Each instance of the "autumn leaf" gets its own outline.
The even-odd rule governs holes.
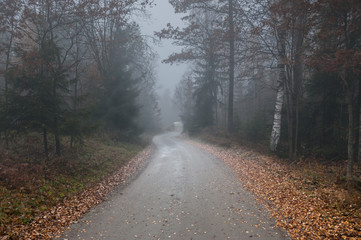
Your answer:
[[[285,229],[293,239],[361,239],[361,221],[357,214],[361,211],[357,206],[349,205],[346,208],[340,209],[334,207],[333,203],[337,202],[337,195],[342,194],[343,190],[332,186],[321,187],[305,192],[309,184],[302,179],[306,178],[300,172],[295,170],[289,165],[274,157],[263,155],[245,147],[239,146],[233,146],[230,148],[221,147],[199,141],[189,140],[190,143],[212,154],[232,168],[233,172],[249,191],[255,195],[257,199],[265,204],[270,212],[271,216],[275,218],[278,226]]]

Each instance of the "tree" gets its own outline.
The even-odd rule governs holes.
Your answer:
[[[108,59],[108,65],[104,66],[103,73],[106,77],[103,81],[101,94],[98,113],[103,122],[103,127],[110,132],[115,132],[118,138],[123,134],[130,137],[133,132],[138,130],[135,124],[135,119],[138,115],[139,107],[137,106],[136,99],[139,93],[138,87],[139,79],[134,76],[134,65],[131,64],[134,51],[136,49],[136,43],[134,40],[134,34],[139,35],[138,29],[133,26],[123,28],[119,27],[113,35],[114,38],[110,41],[107,59]]]
[[[279,142],[281,131],[281,125],[282,109],[284,101],[284,86],[286,82],[286,70],[285,72],[286,64],[286,31],[282,25],[284,20],[282,15],[279,15],[276,13],[275,19],[277,19],[276,22],[280,25],[274,29],[276,29],[277,45],[277,50],[278,56],[277,60],[278,62],[279,76],[277,82],[277,97],[275,107],[274,119],[272,128],[270,148],[273,151],[275,151]]]
[[[233,114],[234,108],[233,110],[234,98],[234,82],[235,60],[235,37],[234,16],[234,5],[233,0],[228,0],[228,27],[229,49],[229,90],[228,95],[229,93],[228,106],[228,131],[230,134],[233,130]]]
[[[228,76],[227,123],[227,129],[229,133],[233,131],[234,111],[234,91],[235,77],[236,57],[239,53],[236,48],[240,46],[236,46],[240,41],[239,35],[243,26],[242,22],[243,18],[239,15],[243,13],[241,3],[231,0],[222,1],[202,0],[196,1],[171,1],[177,12],[198,11],[202,11],[214,16],[212,25],[217,28],[217,33],[216,37],[223,40],[222,42],[214,41],[218,49],[216,53],[218,56],[218,61],[224,61],[223,67],[226,71]],[[186,19],[190,19],[195,16],[191,14]]]
[[[56,154],[61,155],[61,136],[71,135],[71,146],[75,137],[81,135],[85,129],[86,108],[79,97],[78,86],[80,75],[80,68],[91,68],[95,61],[104,83],[108,84],[108,89],[111,89],[111,78],[134,78],[127,69],[131,64],[122,62],[122,68],[120,73],[115,65],[117,60],[132,61],[122,59],[114,55],[120,51],[113,45],[119,26],[125,26],[131,12],[142,9],[150,1],[103,1],[95,2],[47,1],[28,1],[23,5],[16,5],[17,1],[12,2],[2,10],[2,14],[10,16],[9,9],[13,10],[13,19],[8,19],[13,25],[6,24],[5,31],[11,43],[16,43],[18,61],[14,63],[4,76],[11,76],[14,89],[11,92],[11,107],[7,108],[8,104],[3,104],[1,117],[4,123],[18,131],[41,131],[43,135],[45,155],[48,159],[48,133],[52,134],[55,139]],[[9,65],[10,56],[15,54],[14,48],[11,44],[6,47],[6,69]],[[124,86],[119,86],[112,90],[128,91],[130,86],[123,81]],[[27,106],[24,99],[28,99],[39,108]],[[85,53],[87,49],[93,49],[93,60],[89,59],[90,55]],[[130,98],[130,105],[135,105],[134,99]],[[30,64],[32,56],[36,62]],[[26,105],[26,111],[19,111]],[[6,77],[6,90],[8,81]],[[72,91],[71,86],[75,87]],[[112,62],[108,62],[109,58]]]
[[[195,106],[200,111],[194,111],[195,115],[193,119],[195,121],[194,126],[202,127],[214,124],[214,111],[216,106],[218,90],[220,86],[218,76],[219,65],[220,61],[219,56],[223,45],[221,39],[221,29],[217,22],[217,17],[214,13],[203,8],[190,8],[190,15],[184,19],[189,25],[181,30],[168,25],[168,28],[157,34],[160,38],[174,39],[176,44],[184,47],[181,53],[174,53],[164,62],[173,63],[179,61],[190,61],[194,62],[194,66],[193,71],[195,76],[194,81],[194,97],[196,102]]]
[[[211,114],[217,116],[216,120],[218,121],[218,97],[219,93],[226,94],[227,100],[220,105],[227,106],[226,115],[226,127],[230,133],[233,128],[235,69],[238,63],[235,59],[242,54],[240,47],[242,40],[240,36],[243,27],[241,5],[240,3],[232,0],[223,1],[201,0],[198,1],[170,1],[177,12],[189,13],[184,19],[190,25],[182,31],[181,31],[170,26],[158,35],[160,36],[174,39],[178,45],[186,47],[182,53],[173,55],[167,60],[185,60],[194,61],[202,58],[204,62],[202,63],[203,72],[210,70],[212,64],[216,67],[213,71],[217,76],[217,90],[213,89],[213,101],[210,102],[215,105],[208,110],[214,109],[215,114]],[[228,83],[224,84],[221,80],[225,80],[226,74]],[[203,94],[208,91],[196,91],[194,92]],[[213,48],[213,57],[208,49]],[[202,42],[202,37],[207,40]],[[221,89],[222,84],[226,89]],[[204,19],[200,20],[202,14]],[[196,72],[200,72],[198,68]],[[209,64],[209,67],[204,67]],[[208,109],[204,107],[201,109]]]
[[[261,39],[265,44],[265,48],[269,50],[269,54],[277,61],[277,66],[279,73],[277,84],[277,93],[274,116],[270,145],[272,151],[276,151],[281,134],[281,126],[282,110],[284,102],[286,103],[288,144],[290,160],[296,159],[299,135],[299,109],[302,96],[303,79],[304,71],[303,71],[305,52],[304,38],[309,34],[309,23],[313,20],[309,16],[310,3],[307,1],[282,0],[273,2],[267,1],[260,1],[254,11],[259,12],[264,10],[263,19],[252,22],[248,19],[255,33],[261,34]],[[266,35],[274,35],[274,43],[266,42],[270,37]]]
[[[0,59],[3,60],[0,64],[0,75],[2,72],[4,79],[4,88],[2,92],[4,97],[2,105],[3,106],[5,113],[8,109],[8,97],[9,85],[8,72],[11,65],[11,53],[14,51],[15,39],[21,37],[17,29],[19,22],[19,17],[22,7],[22,2],[17,0],[13,1],[0,1],[0,27],[1,25],[0,34]],[[5,137],[6,147],[8,147],[9,133],[9,127],[6,120],[2,122]]]
[[[189,72],[184,74],[182,79],[178,84],[176,87],[174,95],[174,99],[175,103],[178,107],[180,113],[180,117],[183,123],[183,131],[187,131],[192,132],[193,128],[192,123],[193,125],[194,108],[193,93],[194,95],[193,85],[192,72]]]
[[[48,80],[43,80],[51,82],[51,89],[52,99],[49,103],[52,107],[52,111],[49,112],[50,118],[52,118],[51,131],[54,135],[56,148],[56,153],[59,157],[61,153],[60,144],[62,119],[65,117],[63,110],[67,108],[67,104],[61,96],[68,91],[69,79],[65,76],[67,71],[66,61],[69,56],[69,52],[73,45],[74,34],[66,29],[71,26],[75,18],[76,12],[73,12],[77,5],[73,2],[34,1],[31,1],[25,6],[21,30],[27,37],[27,41],[31,41],[31,48],[38,49],[41,58],[39,67],[40,75],[39,77]],[[44,141],[46,138],[46,130],[44,127]],[[72,41],[66,41],[68,39]]]
[[[9,124],[10,128],[19,132],[32,130],[43,133],[44,152],[47,159],[49,159],[48,141],[47,138],[49,130],[53,135],[58,134],[59,124],[57,121],[61,121],[67,110],[61,106],[66,104],[59,94],[54,94],[54,81],[53,77],[56,77],[56,89],[58,93],[67,91],[67,87],[64,72],[57,72],[56,60],[59,49],[52,41],[44,41],[41,49],[37,50],[36,49],[24,52],[21,56],[22,65],[12,69],[12,89],[9,95],[9,106],[4,113],[9,120]],[[53,71],[50,74],[48,70]]]
[[[347,175],[347,179],[349,186],[352,181],[355,147],[355,126],[354,122],[355,116],[355,107],[357,100],[355,90],[357,89],[356,85],[360,78],[360,57],[361,47],[360,43],[361,35],[361,26],[360,22],[361,10],[360,4],[356,1],[351,0],[347,1],[342,1],[336,0],[328,1],[318,0],[316,6],[316,13],[321,19],[317,26],[318,31],[315,36],[318,46],[311,59],[310,64],[325,72],[330,73],[337,74],[345,89],[345,95],[348,112],[348,148]]]

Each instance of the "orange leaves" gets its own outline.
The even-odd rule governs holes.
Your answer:
[[[295,171],[289,166],[268,156],[265,156],[248,149],[241,147],[235,147],[227,149],[207,144],[203,144],[196,142],[190,142],[211,153],[231,167],[233,171],[246,188],[250,191],[261,201],[266,204],[271,214],[277,220],[277,226],[285,228],[293,239],[361,239],[361,219],[355,215],[346,213],[345,209],[341,210],[337,209],[332,205],[338,198],[337,194],[341,191],[333,186],[328,186],[324,188],[317,188],[313,190],[307,190],[307,182],[301,174]],[[347,211],[351,212],[356,210],[352,204]]]
[[[108,178],[88,189],[70,198],[65,198],[63,202],[61,202],[55,206],[50,208],[41,214],[35,217],[32,222],[28,225],[21,224],[9,226],[8,227],[6,235],[2,236],[0,234],[0,239],[28,239],[26,240],[35,239],[52,239],[55,234],[61,235],[61,229],[76,221],[80,218],[93,207],[103,201],[107,194],[116,186],[127,181],[138,169],[142,167],[146,159],[148,159],[152,151],[151,147],[144,150]]]

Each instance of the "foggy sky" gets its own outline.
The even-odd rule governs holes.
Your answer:
[[[182,76],[186,70],[186,64],[172,64],[174,65],[160,63],[160,62],[174,52],[179,52],[181,48],[173,45],[171,40],[162,40],[161,45],[153,44],[152,43],[154,51],[159,55],[158,62],[156,72],[158,83],[158,93],[161,94],[168,88],[173,92],[175,86],[180,80]],[[173,7],[169,4],[168,0],[156,0],[156,5],[146,11],[150,14],[148,20],[142,17],[137,20],[142,30],[142,33],[146,35],[153,36],[154,31],[159,31],[166,27],[167,23],[170,23],[174,26],[184,26],[181,20],[181,14],[175,14]]]

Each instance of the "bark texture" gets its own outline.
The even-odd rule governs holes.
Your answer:
[[[285,55],[285,31],[281,29],[278,33],[278,61],[279,75],[277,85],[277,96],[275,106],[275,110],[272,130],[270,143],[270,147],[271,151],[275,151],[277,148],[279,141],[281,133],[281,127],[282,109],[284,101],[284,85],[286,81],[285,60],[286,56]]]
[[[281,131],[281,126],[282,110],[284,99],[284,85],[282,81],[279,81],[278,84],[277,98],[276,99],[275,110],[273,124],[271,136],[270,147],[271,151],[275,151],[277,148],[279,142]]]

